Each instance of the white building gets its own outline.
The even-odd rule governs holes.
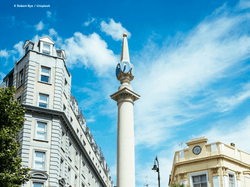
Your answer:
[[[16,99],[21,101],[22,105],[26,109],[25,116],[26,120],[20,133],[19,138],[22,146],[19,153],[22,158],[22,166],[31,168],[31,180],[23,186],[30,187],[45,187],[49,186],[54,187],[62,186],[83,187],[113,187],[110,170],[88,127],[86,126],[86,122],[75,98],[71,93],[71,81],[72,77],[67,68],[65,63],[66,55],[64,50],[56,50],[54,46],[54,42],[47,36],[40,38],[39,43],[34,43],[29,40],[26,41],[23,47],[24,51],[24,56],[14,65],[14,69],[3,79],[6,86],[14,85],[16,88]]]

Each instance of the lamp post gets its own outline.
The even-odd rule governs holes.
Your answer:
[[[157,155],[154,161],[154,165],[152,169],[153,170],[155,170],[158,174],[158,187],[160,187],[160,177],[159,164],[157,157]]]

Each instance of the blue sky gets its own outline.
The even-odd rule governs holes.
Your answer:
[[[0,83],[3,78],[13,67],[14,62],[22,57],[22,46],[26,39],[36,41],[40,36],[49,35],[56,43],[56,47],[65,49],[67,57],[66,63],[72,76],[72,92],[78,101],[93,135],[96,141],[101,148],[112,172],[113,180],[116,181],[116,149],[117,107],[115,102],[110,99],[110,95],[117,91],[119,84],[115,76],[115,68],[120,59],[122,36],[122,32],[127,32],[131,62],[134,66],[135,77],[131,84],[135,92],[141,95],[141,99],[135,102],[134,110],[135,116],[135,125],[136,187],[143,186],[147,180],[149,186],[157,186],[157,174],[151,170],[155,156],[159,157],[162,187],[167,185],[175,151],[184,148],[185,144],[178,146],[181,141],[186,142],[190,139],[206,135],[210,142],[221,141],[228,144],[234,142],[237,148],[249,152],[250,116],[249,112],[250,96],[250,2],[242,0],[238,1],[185,1],[181,0],[173,1],[100,1],[9,1],[1,2],[0,11]],[[51,5],[46,8],[22,8],[14,7],[15,4],[24,5]]]

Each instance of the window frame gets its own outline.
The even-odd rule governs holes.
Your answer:
[[[29,50],[29,44],[25,49],[25,54],[27,54]]]
[[[20,98],[20,104],[22,104],[23,100],[22,102],[23,97],[23,94],[22,94],[18,95],[18,97],[16,99],[17,103]]]
[[[51,69],[53,68],[45,66],[41,65],[40,68],[39,74],[40,73],[39,77],[39,81],[46,84],[51,84]],[[49,81],[48,82],[44,81],[41,80],[42,75],[43,76],[48,77]],[[43,72],[42,73],[42,69],[48,69],[49,70],[49,74],[47,74]]]
[[[67,184],[71,185],[71,169],[69,165],[67,172]]]
[[[194,187],[193,182],[193,181],[192,177],[197,176],[198,176],[206,174],[206,177],[207,187],[209,187],[208,172],[209,171],[203,171],[205,172],[191,173],[189,176],[190,187]]]
[[[34,183],[42,184],[42,187],[45,187],[44,184],[45,183],[39,180],[35,180],[31,179],[32,183],[32,187],[34,187]]]
[[[49,103],[50,96],[51,95],[46,93],[40,92],[38,94],[37,105],[38,107],[43,108],[45,108],[40,106],[39,107],[40,101],[40,95],[43,95],[48,96],[47,105],[46,109],[47,108],[51,108],[49,106],[50,101]],[[43,101],[41,103],[45,104]]]
[[[64,174],[63,170],[64,166],[64,160],[61,156],[60,162],[60,166],[59,170],[60,168],[59,176],[63,178]]]
[[[74,187],[77,187],[78,181],[78,177],[79,176],[75,175],[74,182]]]
[[[78,170],[79,166],[79,154],[77,150],[76,149],[75,160],[75,166]]]
[[[24,68],[22,69],[18,72],[18,76],[17,87],[18,88],[24,84]]]
[[[61,137],[61,148],[65,153],[66,141],[66,133],[62,128]]]
[[[46,171],[47,167],[46,168],[47,159],[46,158],[47,154],[47,150],[35,149],[33,151],[33,156],[32,169],[43,171]],[[35,153],[37,152],[44,153],[44,155],[43,168],[41,169],[35,168],[35,160],[36,162],[35,157]]]
[[[48,136],[49,122],[44,120],[39,120],[41,119],[35,121],[35,127],[34,138],[32,139],[39,141],[48,142]],[[45,125],[45,139],[39,139],[37,136],[38,127],[38,123],[46,124]]]
[[[51,46],[52,48],[51,44],[44,42],[42,42],[42,47],[41,51],[42,53],[47,55],[51,55]],[[49,47],[49,52],[44,46],[44,45],[48,45]]]
[[[72,160],[72,154],[73,148],[72,150],[73,145],[71,141],[69,141],[68,155],[68,157],[70,160],[71,162]]]
[[[234,186],[232,187],[236,187],[236,183],[237,179],[236,181],[236,176],[235,172],[228,170],[228,187],[230,187],[229,184],[229,175],[233,175],[234,182]]]

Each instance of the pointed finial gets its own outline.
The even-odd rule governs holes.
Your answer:
[[[125,61],[130,63],[129,52],[127,38],[127,34],[125,33],[124,32],[123,37],[122,50],[121,54],[121,58],[120,62],[121,62]]]

